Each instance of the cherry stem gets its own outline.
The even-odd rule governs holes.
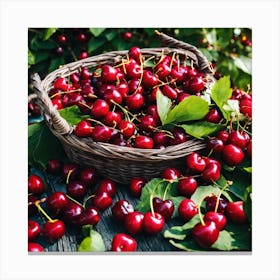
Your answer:
[[[88,196],[84,202],[82,206],[83,206],[84,209],[86,206],[86,202],[87,204],[88,200],[96,196],[96,194],[91,194],[93,195]]]
[[[56,96],[61,94],[65,94],[75,92],[80,92],[83,90],[79,89],[74,89],[76,90],[71,90],[62,92],[58,92],[50,96],[50,99],[54,98]]]
[[[83,207],[84,209],[84,206],[79,202],[70,196],[66,194],[67,198],[68,198],[75,203]]]
[[[40,200],[37,200],[35,203],[35,205],[40,212],[46,217],[48,221],[52,222],[56,221],[52,219],[44,210],[41,206],[40,204]]]
[[[28,207],[29,205],[33,205],[38,201],[40,203],[42,203],[46,201],[48,199],[45,197],[39,200],[37,200],[33,202],[28,202]],[[33,194],[28,194],[31,195]]]
[[[166,187],[164,192],[162,200],[163,199],[164,201],[168,190],[170,189],[172,181],[169,181]]]
[[[223,186],[219,193],[217,197],[217,200],[215,205],[214,212],[217,212],[219,204],[219,202],[221,195],[226,188],[233,183],[231,182],[233,181],[227,181],[224,187]],[[216,182],[216,186],[217,184],[220,188],[220,184],[219,186]]]
[[[74,170],[75,169],[71,169],[68,173],[66,179],[66,184],[68,184],[70,179],[71,174]]]

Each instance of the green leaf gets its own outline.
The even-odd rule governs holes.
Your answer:
[[[35,164],[37,163],[41,165],[41,167],[45,168],[46,164],[49,159],[56,158],[61,160],[65,162],[67,159],[61,144],[57,138],[53,135],[45,123],[44,121],[39,123],[35,123],[28,126],[28,162],[31,164]]]
[[[233,36],[233,29],[231,28],[217,28],[216,30],[218,39],[216,43],[216,45],[222,48],[224,48],[228,46],[230,44],[232,36]]]
[[[139,211],[144,212],[152,211],[151,210],[151,197],[158,197],[162,199],[171,199],[174,204],[174,210],[173,217],[178,216],[178,207],[180,203],[185,197],[181,196],[178,195],[177,188],[177,182],[174,182],[170,183],[160,178],[155,178],[151,180],[142,188],[142,189],[140,198],[135,208]]]
[[[107,42],[104,39],[100,38],[94,38],[90,39],[90,40],[88,44],[88,52],[91,53],[95,51],[105,44]]]
[[[107,28],[89,28],[89,31],[96,37],[97,37],[103,33],[106,29]]]
[[[28,49],[28,67],[30,67],[30,66],[35,64],[35,57],[32,52]]]
[[[43,40],[45,41],[49,39],[57,30],[59,28],[48,28],[44,31],[44,35]]]
[[[51,41],[52,40],[44,41],[38,36],[35,36],[30,42],[30,48],[32,51],[45,50],[51,50],[55,48],[56,46],[55,42]]]
[[[160,117],[161,121],[163,125],[166,124],[167,115],[171,107],[172,101],[167,97],[163,95],[159,89],[158,90],[156,94],[157,110]]]
[[[93,230],[90,231],[90,236],[85,237],[82,241],[78,247],[78,251],[81,252],[104,252],[105,250],[105,245],[102,237],[97,231]]]
[[[190,96],[181,102],[168,112],[167,117],[165,121],[165,124],[173,122],[182,122],[202,119],[207,114],[209,110],[207,102],[201,98],[197,96]]]
[[[239,249],[235,246],[233,246],[235,240],[231,234],[228,231],[224,230],[222,231],[220,231],[219,236],[217,240],[211,247],[214,249],[220,250],[223,251],[230,251],[234,249]]]
[[[220,191],[220,188],[217,186],[207,185],[209,186],[199,186],[196,190],[192,195],[191,198],[195,203],[196,205],[200,205],[205,198],[209,195],[212,194],[219,195]]]
[[[244,199],[244,210],[247,216],[249,221],[251,222],[252,218],[252,186],[248,186],[245,191],[244,197],[243,201]]]
[[[200,121],[202,122],[198,122],[190,124],[186,124],[180,125],[185,131],[188,134],[196,138],[201,139],[202,139],[207,136],[211,135],[216,132],[223,129],[225,126],[221,124],[216,124],[205,121]]]
[[[46,60],[50,58],[50,52],[48,51],[39,51],[35,53],[35,59],[36,63],[39,63]]]
[[[114,30],[108,30],[108,33],[106,30],[105,34],[105,38],[109,41],[111,41],[117,36],[117,32]]]
[[[211,97],[216,104],[219,108],[223,114],[224,118],[229,121],[230,113],[224,109],[224,106],[230,98],[232,94],[232,90],[230,86],[231,86],[230,77],[228,76],[226,76],[221,78],[213,85],[211,93]]]
[[[212,45],[214,45],[216,42],[217,41],[216,30],[214,27],[210,32],[207,32],[205,36],[208,42]]]
[[[72,105],[74,106],[67,107],[60,110],[59,111],[60,115],[71,125],[75,125],[79,123],[80,121],[85,119],[90,118],[90,117],[91,116],[82,114],[78,106],[76,105]]]
[[[237,68],[238,68],[244,72],[251,75],[252,73],[252,59],[248,57],[241,55],[240,56],[235,58],[234,61],[235,64]]]
[[[199,251],[206,251],[206,249],[204,249],[197,245],[197,244],[194,239],[190,238],[180,242],[176,242],[173,240],[169,240],[170,244],[171,244],[175,247],[181,250],[186,251],[192,252]]]
[[[51,60],[49,68],[49,72],[51,72],[57,69],[61,66],[65,64],[65,60],[63,56],[59,57],[56,57]]]

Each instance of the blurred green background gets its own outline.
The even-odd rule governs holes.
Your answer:
[[[162,47],[157,37],[154,33],[155,29],[165,33],[177,39],[193,45],[200,49],[212,64],[216,70],[216,78],[225,75],[230,75],[233,87],[245,90],[249,90],[251,85],[252,59],[252,34],[251,29],[245,28],[29,28],[28,33],[28,58],[29,78],[32,73],[38,72],[42,79],[49,73],[56,69],[61,65],[81,59],[110,51],[125,50],[137,45],[141,48],[156,47]]]

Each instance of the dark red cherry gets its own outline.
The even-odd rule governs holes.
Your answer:
[[[202,174],[202,178],[205,182],[209,183],[216,182],[220,177],[220,166],[218,164],[211,162],[213,163],[209,163],[203,171]]]
[[[124,221],[125,218],[129,213],[134,212],[134,208],[132,204],[127,200],[123,199],[116,201],[115,203],[111,209],[113,217],[117,220],[116,221],[120,222]]]
[[[150,71],[149,70],[145,70],[143,71],[142,84],[146,90],[147,89],[152,88],[158,84],[158,80],[157,76]]]
[[[252,100],[246,99],[241,99],[239,104],[240,110],[241,113],[246,116],[250,118],[252,118]]]
[[[124,82],[120,82],[117,86],[116,84],[116,90],[121,94],[123,98],[127,97],[127,96],[129,92],[129,88],[127,82],[123,81]]]
[[[41,177],[37,175],[33,174],[28,177],[28,192],[31,193],[39,195],[43,193],[45,190],[45,184]]]
[[[80,173],[80,180],[85,184],[88,186],[93,186],[95,184],[98,177],[98,176],[95,169],[91,167],[86,167],[82,169]]]
[[[128,213],[125,217],[124,221],[124,225],[126,229],[129,234],[134,235],[140,234],[143,230],[143,222],[144,214],[138,211],[133,211],[135,212]]]
[[[40,244],[33,242],[28,242],[28,252],[43,252],[44,250],[44,249]]]
[[[137,247],[137,241],[132,237],[126,234],[122,233],[117,233],[113,238],[111,245],[111,251],[122,252],[136,251]]]
[[[215,223],[218,230],[221,231],[225,228],[227,221],[226,216],[224,214],[217,212],[210,211],[212,212],[207,212],[204,216],[204,221],[207,222],[213,221]]]
[[[142,188],[143,188],[146,183],[146,181],[144,179],[140,178],[134,178],[132,179],[131,180],[129,186],[130,193],[135,197],[139,198],[141,195]]]
[[[78,165],[74,163],[67,163],[66,165],[65,163],[62,169],[62,177],[63,181],[68,183],[69,182],[74,180],[78,178],[80,174],[80,169]]]
[[[179,216],[185,220],[185,221],[189,221],[191,219],[197,214],[198,214],[198,210],[197,206],[193,200],[187,198],[183,200],[182,200],[179,205],[178,208],[178,212]]]
[[[168,146],[170,139],[170,137],[164,132],[158,131],[160,132],[156,132],[153,134],[153,138],[155,145],[157,145]]]
[[[172,167],[170,167],[165,169],[164,169],[161,175],[161,178],[166,179],[164,180],[172,181],[176,180],[181,177],[182,174],[180,170],[177,169]]]
[[[93,206],[97,208],[101,212],[108,208],[112,203],[112,197],[106,192],[102,192],[97,194],[91,199],[92,205]]]
[[[206,207],[207,211],[211,212],[215,212],[224,213],[225,210],[228,204],[228,201],[223,198],[224,197],[219,197],[219,200],[217,210],[216,207],[218,197],[215,195],[210,195],[205,198],[206,203]]]
[[[196,179],[191,176],[178,180],[178,190],[179,194],[184,195],[182,196],[190,197],[196,190],[198,185]]]
[[[217,109],[213,108],[215,109],[211,109],[207,114],[205,117],[205,120],[212,123],[218,123],[222,120],[222,116],[220,112]]]
[[[246,135],[244,133],[240,133],[242,132],[235,130],[237,131],[231,131],[229,134],[228,143],[231,144],[232,144],[242,149],[244,149],[247,145],[248,142],[247,139]]]
[[[154,142],[152,138],[147,136],[141,135],[139,135],[135,137],[135,148],[148,149],[152,149],[154,146]]]
[[[53,106],[56,110],[60,110],[64,108],[64,106],[61,99],[52,99],[51,101]]]
[[[127,106],[130,111],[139,111],[143,106],[145,101],[143,95],[140,93],[135,93],[126,97],[125,102]]]
[[[229,133],[227,131],[223,130],[222,130],[218,132],[217,137],[218,139],[222,140],[223,143],[226,144],[228,140],[229,136]]]
[[[104,124],[108,125],[106,126],[114,127],[119,126],[117,125],[121,122],[122,118],[121,113],[113,111],[109,111],[105,117],[104,120]]]
[[[115,182],[109,179],[104,179],[99,182],[96,192],[96,194],[100,194],[104,192],[106,192],[113,198],[116,194],[117,186]]]
[[[142,60],[142,56],[140,48],[138,46],[134,46],[130,48],[128,52],[129,59],[130,58],[131,58],[135,60],[138,64],[141,64]]]
[[[176,128],[173,128],[171,132],[172,132],[173,136],[174,137],[170,137],[169,144],[172,145],[176,145],[186,142],[187,138],[187,136],[184,129],[179,127],[174,127]]]
[[[33,220],[28,220],[28,241],[32,241],[33,240],[37,237],[38,237],[41,231],[40,224],[37,222]]]
[[[112,130],[106,126],[98,125],[93,128],[92,135],[93,140],[97,142],[105,142],[103,143],[109,142],[112,136]]]
[[[204,89],[205,83],[202,77],[197,76],[192,78],[188,81],[188,90],[192,92],[193,93],[200,92]]]
[[[157,124],[157,123],[156,119],[152,116],[148,115],[146,115],[142,116],[139,120],[139,127],[144,131],[150,132],[154,130],[156,128]]]
[[[207,141],[207,145],[206,147],[209,152],[212,151],[213,153],[217,153],[218,154],[222,152],[224,148],[224,144],[222,140],[218,138],[212,138]]]
[[[162,215],[166,221],[171,220],[172,216],[174,212],[174,204],[172,200],[170,199],[162,200],[162,199],[158,197],[154,197],[152,201],[153,205],[154,211]]]
[[[170,86],[168,85],[163,85],[161,88],[162,93],[170,99],[174,100],[176,99],[178,94],[176,90]]]
[[[237,201],[233,202],[229,202],[226,208],[226,215],[228,219],[234,223],[238,224],[242,224],[246,222],[247,220],[247,216],[244,210],[244,202],[242,201]]]
[[[56,192],[53,193],[47,197],[46,204],[49,210],[57,214],[59,212],[64,209],[69,202],[69,200],[65,193],[56,191],[58,192]]]
[[[101,74],[101,78],[103,82],[108,83],[113,83],[117,81],[117,74],[118,72],[113,66],[106,64],[102,66]]]
[[[186,164],[188,168],[192,171],[196,173],[200,173],[205,169],[206,165],[205,161],[198,153],[194,152],[190,154],[186,157]]]
[[[155,68],[155,73],[158,75],[159,79],[164,80],[168,77],[171,72],[171,66],[166,63],[162,62],[158,64],[157,65]]]
[[[69,85],[66,79],[67,78],[59,77],[55,79],[54,83],[54,87],[55,89],[59,89],[63,91],[68,91],[69,87]]]
[[[78,217],[78,223],[82,226],[86,225],[90,225],[94,226],[97,225],[100,220],[100,215],[98,210],[94,207],[92,207],[85,209]]]
[[[91,111],[91,115],[96,119],[101,119],[107,115],[109,111],[109,105],[105,100],[101,99],[97,99],[92,105]]]
[[[88,187],[81,181],[72,181],[68,183],[66,187],[67,193],[67,194],[73,198],[78,200],[83,198],[86,194],[88,190]]]
[[[76,136],[81,137],[90,137],[92,134],[93,128],[90,122],[86,120],[81,120],[76,126],[74,132]]]
[[[60,160],[56,159],[51,159],[50,161],[49,159],[46,165],[46,169],[47,173],[54,175],[59,175],[62,171],[63,164]]]
[[[164,227],[165,223],[164,217],[160,214],[155,212],[154,213],[150,212],[148,212],[144,214],[143,223],[143,229],[146,233],[151,234],[156,234],[160,232],[161,232]]]
[[[230,166],[235,166],[240,165],[243,161],[245,156],[244,153],[241,148],[238,147],[232,144],[229,144],[225,146],[222,154],[222,157],[225,163]]]
[[[32,216],[38,213],[38,209],[35,204],[36,200],[38,200],[38,197],[32,194],[29,194],[28,197],[28,216]]]
[[[66,228],[64,222],[60,220],[54,220],[52,221],[48,221],[44,224],[42,228],[42,232],[43,236],[51,242],[56,241],[56,240],[61,238],[65,233],[66,232]]]
[[[117,104],[121,104],[123,100],[122,95],[117,91],[119,90],[113,89],[107,89],[105,92],[103,97],[108,104],[117,103]]]
[[[84,208],[80,205],[72,201],[69,201],[69,202],[63,210],[62,213],[62,218],[65,223],[72,225],[79,225],[79,218],[80,214],[84,211]]]

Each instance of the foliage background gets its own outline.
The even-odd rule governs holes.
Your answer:
[[[141,48],[152,47],[161,47],[158,37],[154,35],[154,30],[156,29],[182,41],[192,44],[200,49],[217,70],[216,76],[225,75],[230,75],[233,86],[245,90],[250,90],[252,69],[252,32],[250,28],[234,28],[29,28],[28,35],[28,59],[29,77],[33,72],[38,72],[43,79],[47,74],[56,69],[61,65],[80,59],[83,52],[88,56],[92,56],[110,51],[125,50],[136,45]],[[66,41],[62,43],[59,39],[60,34],[66,36]]]

